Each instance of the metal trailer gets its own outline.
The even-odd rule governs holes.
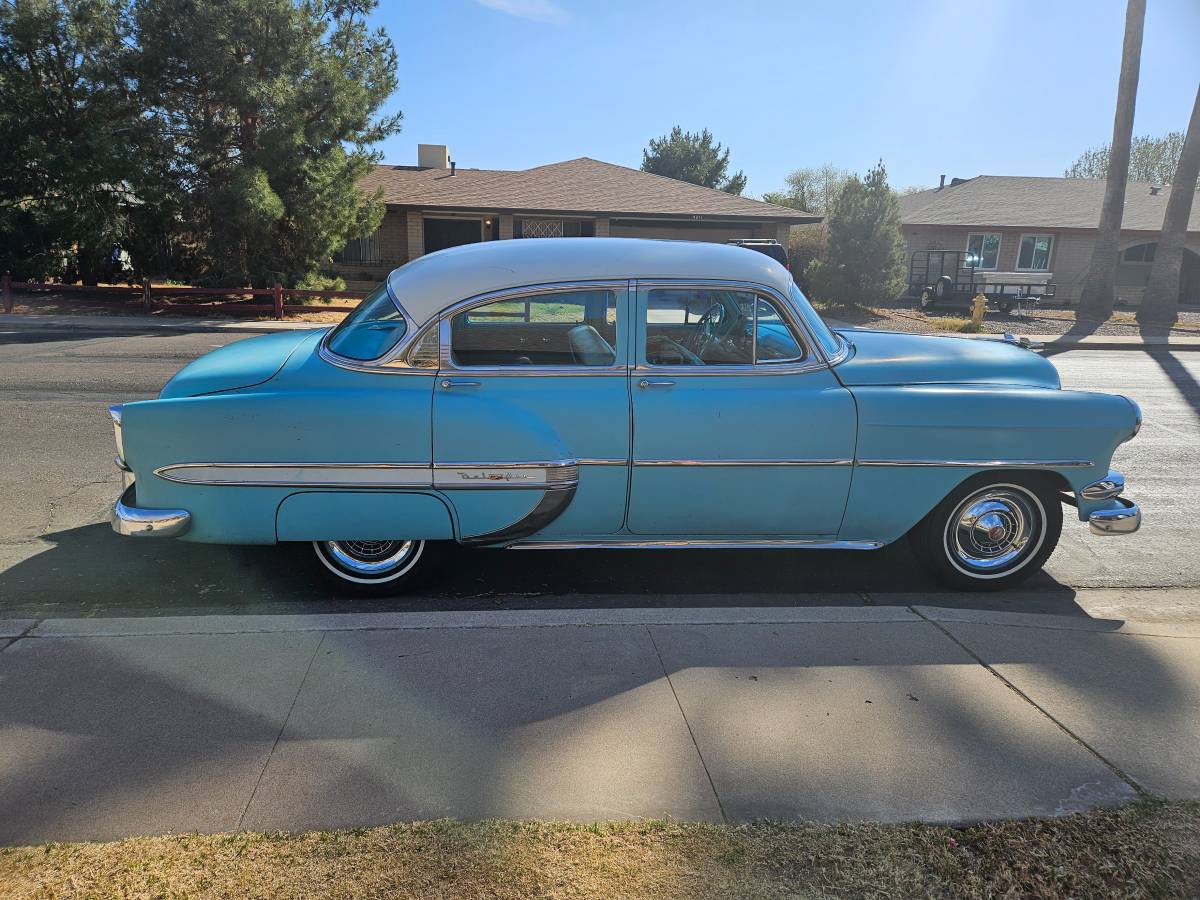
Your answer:
[[[1049,280],[1039,280],[1041,273],[1025,273],[981,271],[976,268],[974,255],[963,251],[939,250],[918,250],[911,254],[908,271],[908,294],[917,299],[922,309],[934,306],[968,306],[976,295],[982,293],[993,307],[1007,314],[1015,308],[1021,315],[1024,306],[1037,306],[1041,300],[1055,297],[1056,285]]]

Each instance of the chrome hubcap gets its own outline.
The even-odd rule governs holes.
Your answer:
[[[400,574],[415,563],[424,545],[424,541],[402,540],[354,540],[350,541],[328,541],[316,542],[318,551],[325,560],[352,576],[357,576],[364,579],[377,579]]]
[[[1004,485],[985,488],[967,497],[959,506],[948,522],[946,534],[946,548],[956,566],[970,574],[996,574],[1014,568],[1025,558],[1033,554],[1040,545],[1043,531],[1044,512],[1035,495],[1020,487]]]

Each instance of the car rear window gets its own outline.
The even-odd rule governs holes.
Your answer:
[[[361,361],[375,360],[381,357],[394,347],[406,332],[407,324],[398,307],[392,300],[385,283],[380,285],[359,304],[331,333],[327,345],[331,351],[341,357]]]

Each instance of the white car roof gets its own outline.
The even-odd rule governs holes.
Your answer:
[[[763,253],[735,246],[704,242],[582,237],[497,240],[460,246],[424,255],[393,271],[387,280],[391,291],[418,327],[452,304],[483,294],[522,286],[571,281],[642,278],[687,278],[737,280],[769,286],[787,296],[793,279],[783,266]]]

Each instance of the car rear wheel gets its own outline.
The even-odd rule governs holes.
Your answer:
[[[326,580],[338,588],[351,593],[370,596],[387,596],[403,593],[432,571],[441,555],[439,543],[422,540],[389,539],[380,540],[313,541],[312,545]]]
[[[1061,502],[1056,491],[1042,478],[1023,474],[971,478],[945,498],[910,534],[911,543],[919,558],[928,565],[942,582],[954,587],[971,590],[999,590],[1018,583],[1036,572],[1053,551],[1060,536],[1062,524]]]

